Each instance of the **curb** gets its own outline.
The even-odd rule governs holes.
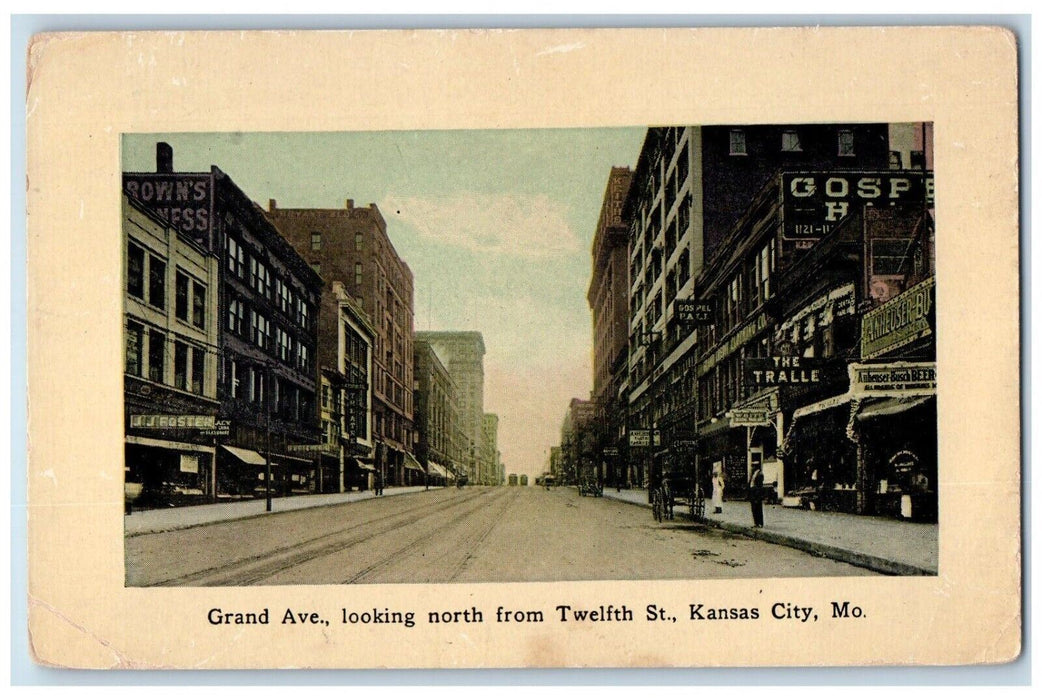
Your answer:
[[[882,574],[900,576],[937,576],[937,571],[887,559],[831,545],[811,541],[758,528],[740,525],[715,519],[708,516],[701,522],[709,526],[763,541],[800,550],[812,554],[871,570]],[[639,507],[650,509],[650,504],[634,502],[604,494],[607,498]],[[686,513],[680,513],[681,517],[690,518]]]

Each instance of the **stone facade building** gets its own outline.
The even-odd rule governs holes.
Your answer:
[[[484,376],[483,361],[485,347],[481,333],[476,331],[425,331],[416,333],[416,339],[428,342],[442,359],[458,390],[460,422],[464,441],[461,447],[461,457],[470,483],[478,483],[481,474],[485,473],[482,467],[483,457]]]

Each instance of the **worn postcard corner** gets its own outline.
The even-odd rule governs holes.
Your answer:
[[[984,27],[821,28],[474,32],[209,32],[40,35],[30,48],[28,109],[30,640],[38,663],[71,668],[446,668],[943,665],[1010,662],[1021,653],[1017,113],[1016,37]]]

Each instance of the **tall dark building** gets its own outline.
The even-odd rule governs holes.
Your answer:
[[[709,259],[729,254],[722,243],[756,194],[780,170],[888,169],[890,161],[887,124],[767,125],[651,128],[647,133],[622,214],[630,222],[629,429],[656,430],[663,445],[692,446],[695,438],[696,394],[697,333],[693,324],[680,319],[675,301],[695,299],[695,282]],[[646,481],[654,446],[634,448],[629,455],[630,480],[638,484]],[[681,461],[693,458],[678,451],[674,458]]]
[[[269,459],[272,473],[271,489],[278,495],[313,490],[314,460],[289,454],[288,445],[317,443],[319,439],[316,360],[317,342],[317,314],[323,281],[280,235],[263,213],[216,165],[206,172],[176,172],[173,167],[173,151],[166,143],[157,144],[157,172],[123,172],[123,191],[172,227],[176,232],[218,258],[216,317],[218,321],[215,367],[220,418],[231,422],[226,436],[217,431],[217,492],[241,496],[262,492]],[[192,290],[197,280],[185,269],[186,282],[176,281],[174,306],[196,305]]]

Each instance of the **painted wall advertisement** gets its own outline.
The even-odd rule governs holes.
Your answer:
[[[933,205],[934,183],[932,171],[895,170],[891,171],[849,173],[824,172],[782,173],[783,223],[783,238],[790,240],[817,240],[829,233],[835,225],[852,212],[854,207],[866,204],[882,207],[900,204],[918,204]]]
[[[211,247],[210,233],[213,205],[213,188],[211,174],[149,173],[124,173],[123,178],[123,189],[129,196],[147,205],[149,209],[168,222],[173,229],[187,235],[200,245]]]
[[[932,334],[933,330],[935,295],[935,279],[931,277],[909,289],[864,315],[861,326],[861,358],[871,359],[895,350]]]

